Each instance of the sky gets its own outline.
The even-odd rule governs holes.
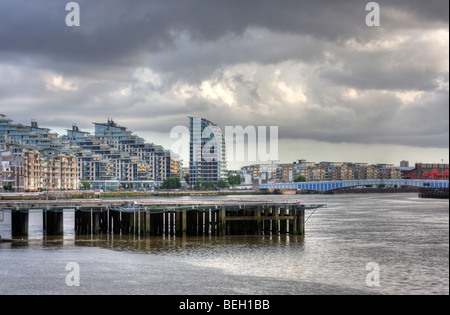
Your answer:
[[[0,5],[0,112],[17,122],[29,124],[32,118],[61,134],[75,123],[84,131],[93,131],[92,122],[106,122],[109,117],[151,142],[171,148],[175,140],[170,138],[170,131],[177,126],[188,126],[188,116],[205,117],[221,126],[278,126],[278,158],[281,163],[299,160],[383,163],[399,164],[402,159],[414,162],[449,162],[449,2],[445,0],[418,1],[414,0],[377,1],[380,8],[380,27],[366,25],[366,1],[238,0],[79,0],[80,27],[66,26],[66,0],[1,0]],[[236,168],[256,161],[230,161],[229,168]],[[187,165],[189,154],[181,155]]]

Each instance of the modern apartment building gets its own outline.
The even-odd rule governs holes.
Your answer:
[[[170,150],[166,150],[162,146],[146,143],[144,139],[134,134],[125,127],[117,125],[112,119],[108,119],[108,123],[94,123],[95,127],[95,137],[99,139],[104,139],[104,143],[112,146],[122,152],[127,154],[131,157],[135,157],[138,159],[130,159],[130,162],[137,163],[141,161],[149,166],[148,173],[150,178],[158,181],[162,181],[172,176],[171,171],[179,170],[180,165],[176,166],[177,162],[179,165],[181,162],[171,158]],[[133,176],[139,177],[136,167],[134,175]]]
[[[227,175],[227,169],[225,145],[225,140],[221,130],[217,125],[207,119],[195,117],[189,117],[190,129],[190,172],[190,187],[200,187],[207,183],[212,183],[215,185],[221,179],[226,179]]]
[[[36,121],[32,121],[30,126],[17,124],[0,113],[0,150],[5,150],[7,145],[13,144],[25,146],[29,156],[33,150],[44,160],[37,163],[36,173],[43,172],[47,169],[55,170],[54,164],[64,164],[64,160],[58,161],[60,156],[66,156],[75,157],[77,162],[78,179],[91,183],[93,187],[117,189],[122,186],[133,187],[148,187],[173,176],[179,176],[181,164],[181,160],[176,157],[172,157],[170,151],[160,146],[148,143],[143,139],[135,135],[125,127],[117,125],[113,120],[109,119],[107,123],[95,123],[95,134],[82,131],[75,125],[67,131],[67,136],[60,137],[46,128],[40,128]],[[68,178],[55,179],[52,172],[46,175],[35,175],[46,177],[40,178],[31,175],[36,171],[30,168],[30,175],[26,181],[25,189],[31,190],[48,189],[66,189],[73,186]]]
[[[56,133],[52,133],[49,128],[40,128],[37,122],[33,120],[30,126],[15,123],[4,115],[0,113],[0,142],[5,144],[10,143],[32,146],[34,146],[40,149],[59,149],[66,150],[70,149]]]
[[[121,187],[145,187],[153,185],[155,181],[162,181],[173,176],[179,176],[181,161],[177,156],[173,155],[162,147],[157,145],[146,143],[145,140],[135,135],[125,127],[119,126],[109,118],[107,123],[95,123],[95,135],[82,131],[76,125],[67,131],[67,135],[63,137],[69,144],[79,158],[80,178],[93,184],[95,188],[100,189],[107,187],[111,189],[117,189]]]

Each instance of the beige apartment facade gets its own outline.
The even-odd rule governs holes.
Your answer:
[[[78,162],[77,157],[69,153],[53,151],[49,152],[41,152],[37,150],[27,150],[24,154],[25,176],[25,191],[38,191],[45,190],[49,191],[66,190],[78,190],[80,186]]]
[[[371,165],[367,163],[333,162],[323,162],[317,163],[300,160],[291,164],[282,164],[278,166],[279,170],[277,177],[274,177],[275,172],[273,172],[276,166],[272,165],[253,165],[245,168],[246,174],[251,174],[253,179],[259,178],[266,179],[273,179],[280,180],[284,182],[292,182],[298,177],[303,177],[308,181],[330,181],[349,180],[380,179],[402,179],[401,171],[392,164],[377,164]],[[266,172],[266,177],[264,170],[268,170],[270,166],[272,172]]]

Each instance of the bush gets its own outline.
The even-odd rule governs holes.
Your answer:
[[[228,187],[228,183],[224,180],[222,179],[218,181],[217,186],[219,188],[223,189]]]
[[[239,175],[232,175],[228,177],[228,183],[233,186],[236,185],[240,185],[241,183],[241,176]]]
[[[162,189],[181,189],[182,186],[181,183],[180,179],[177,177],[172,177],[165,180],[162,185]]]
[[[297,177],[294,181],[295,182],[305,182],[307,181],[305,176],[301,176]]]

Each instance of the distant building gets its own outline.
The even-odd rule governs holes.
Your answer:
[[[404,160],[400,162],[400,167],[403,167],[401,168],[405,167],[409,167],[409,161]]]
[[[189,183],[191,187],[200,187],[207,183],[213,183],[215,186],[219,180],[227,178],[227,169],[225,145],[225,140],[219,127],[215,124],[207,119],[195,117],[189,117],[190,143],[190,172]]]
[[[284,182],[292,182],[294,181],[296,177],[294,175],[294,164],[282,164],[281,167],[282,174],[281,175],[281,180]]]
[[[106,123],[94,123],[95,127],[95,136],[99,139],[104,139],[104,143],[114,147],[122,153],[128,154],[130,158],[127,162],[133,162],[137,165],[122,171],[120,180],[131,180],[128,178],[133,178],[133,180],[140,180],[138,175],[137,164],[141,161],[149,165],[148,173],[153,180],[162,181],[172,176],[172,171],[178,172],[179,165],[175,166],[176,163],[180,163],[180,161],[171,160],[171,154],[169,150],[166,150],[161,146],[149,143],[146,143],[144,139],[135,135],[125,127],[120,126],[111,119]]]
[[[13,149],[12,151],[4,151],[0,152],[0,192],[25,192],[24,160],[23,155],[15,153]]]
[[[105,123],[95,123],[95,134],[82,131],[75,125],[67,131],[67,135],[60,137],[49,129],[40,127],[34,119],[29,126],[15,123],[4,115],[0,114],[0,150],[7,151],[7,146],[13,144],[25,147],[24,154],[31,155],[36,152],[43,161],[36,162],[36,173],[45,172],[46,168],[50,169],[52,164],[65,165],[64,156],[76,157],[77,161],[77,179],[82,181],[91,183],[91,187],[114,189],[122,187],[145,188],[156,185],[169,177],[180,176],[181,159],[161,146],[150,143],[146,143],[144,139],[135,135],[125,127],[119,126],[111,118]],[[39,178],[30,173],[28,183],[25,179],[25,190],[52,189],[74,189],[68,178],[54,179],[53,173],[43,178]],[[62,170],[67,173],[70,170]],[[32,168],[31,173],[35,172]]]
[[[170,177],[177,177],[182,178],[182,161],[178,154],[172,153],[171,152],[170,163]]]
[[[243,174],[250,174],[253,180],[257,179],[264,180],[274,180],[286,182],[292,182],[299,177],[303,177],[308,181],[334,181],[339,180],[372,179],[400,179],[402,176],[402,172],[391,164],[384,164],[370,165],[366,163],[336,162],[319,162],[321,163],[308,162],[305,160],[300,160],[291,164],[282,164],[254,165],[243,167],[242,170]]]
[[[185,178],[186,175],[189,175],[189,169],[188,167],[184,167],[182,168],[181,169],[180,176],[182,179]]]
[[[37,122],[33,120],[30,126],[15,123],[4,115],[0,113],[0,146],[2,143],[6,144],[10,143],[23,145],[34,146],[40,149],[70,149],[67,145],[56,133],[52,133],[49,128],[40,128]]]

